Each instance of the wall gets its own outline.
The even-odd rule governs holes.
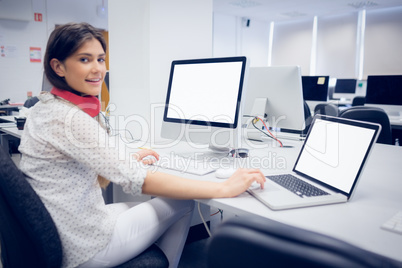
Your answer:
[[[286,22],[273,22],[274,28],[269,28],[271,22],[262,22],[251,19],[249,28],[245,29],[241,22],[241,18],[215,13],[214,18],[214,56],[228,56],[228,54],[244,55],[250,58],[251,66],[270,65],[301,65],[303,75],[327,75],[340,78],[365,78],[370,74],[402,74],[402,51],[400,47],[402,40],[402,7],[388,9],[368,10],[364,13],[358,12],[316,18],[318,23],[314,29],[314,19],[309,19]],[[264,62],[267,56],[273,60]]]
[[[163,107],[166,95],[171,62],[178,59],[212,57],[212,0],[172,0],[168,1],[162,0],[114,0],[109,3],[109,22],[110,32],[109,36],[110,50],[110,86],[112,114],[117,116],[111,119],[118,120],[115,124],[115,129],[128,129],[136,139],[148,141],[151,134],[155,140],[159,139]],[[153,108],[158,105],[159,109]]]
[[[17,7],[10,6],[7,19],[2,18],[0,13],[0,47],[4,46],[5,57],[0,55],[0,100],[10,98],[12,102],[24,102],[27,97],[27,91],[32,91],[34,96],[40,92],[42,86],[43,62],[43,58],[46,46],[48,36],[56,24],[63,24],[69,22],[87,22],[99,28],[108,30],[107,9],[107,1],[103,1],[106,8],[106,14],[98,16],[97,7],[102,5],[103,0],[72,0],[66,1],[56,0],[16,0],[21,3]],[[41,62],[30,62],[30,47],[40,48],[40,54]],[[28,8],[30,16],[25,20],[21,20],[21,9],[25,14]],[[42,14],[42,22],[34,21],[34,13],[38,13]],[[2,0],[3,4],[13,3],[15,0]],[[30,8],[25,6],[30,4]]]
[[[178,59],[212,57],[212,0],[168,0],[114,0],[109,2],[110,86],[111,99],[109,104],[111,112],[110,121],[115,131],[128,130],[138,142],[123,144],[127,147],[136,148],[143,145],[147,142],[153,142],[160,139],[163,107],[166,97],[171,61]],[[122,192],[120,187],[114,187],[114,201],[142,201],[144,197],[136,197],[128,196]],[[123,158],[126,152],[122,149]]]

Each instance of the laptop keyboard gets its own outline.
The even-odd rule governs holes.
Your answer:
[[[326,195],[330,194],[300,179],[290,174],[284,174],[282,175],[276,175],[266,176],[267,178],[271,180],[301,197],[307,196],[305,197],[318,196]]]

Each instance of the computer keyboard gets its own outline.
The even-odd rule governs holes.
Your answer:
[[[203,161],[193,159],[188,157],[184,157],[177,155],[170,155],[166,156],[164,155],[160,155],[160,160],[153,165],[161,168],[173,170],[178,171],[183,173],[187,173],[202,176],[213,172],[218,169],[218,164],[207,160]]]
[[[402,211],[399,211],[394,215],[387,221],[381,226],[381,228],[389,231],[397,233],[401,235],[402,235]]]
[[[292,192],[301,197],[305,196],[308,197],[315,196],[328,195],[328,193],[302,180],[290,174],[285,174],[281,175],[275,175],[267,176],[267,178],[273,181]]]

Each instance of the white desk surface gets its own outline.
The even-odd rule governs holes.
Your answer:
[[[370,251],[398,260],[402,262],[402,235],[383,230],[379,227],[395,214],[402,209],[402,147],[376,144],[367,163],[353,198],[347,203],[277,211],[272,211],[247,193],[245,193],[235,198],[200,200],[196,201],[243,216],[256,215],[306,229],[329,235]],[[294,144],[295,148],[268,148],[250,151],[251,156],[266,158],[265,167],[269,166],[268,161],[271,161],[271,167],[262,169],[264,174],[281,173],[291,170],[298,154],[301,142],[293,141],[284,142]],[[204,176],[199,176],[167,170],[160,170],[165,172],[199,180],[221,181],[212,174]],[[282,169],[283,158],[286,167]]]
[[[389,117],[390,121],[390,123],[393,128],[400,129],[402,128],[402,117]]]
[[[1,116],[0,118],[4,120],[4,121],[8,121],[8,123],[0,123],[0,130],[5,133],[17,138],[21,138],[21,137],[23,130],[19,130],[16,125],[16,121],[15,119],[16,115],[12,115],[14,116]],[[14,123],[14,126],[10,126],[13,125],[10,123]]]
[[[8,134],[17,138],[21,138],[21,137],[23,130],[19,130],[16,126],[10,127],[8,122],[4,124],[0,124],[0,131],[4,132],[4,133]],[[2,127],[2,125],[5,126],[6,124],[6,127]]]
[[[0,118],[5,121],[14,122],[15,122],[15,116],[1,116]]]

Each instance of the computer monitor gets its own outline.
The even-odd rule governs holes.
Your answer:
[[[335,99],[345,99],[352,100],[355,95],[356,95],[357,79],[336,79],[336,82],[334,90],[333,97]]]
[[[240,148],[241,138],[241,125],[242,103],[247,72],[248,60],[244,57],[229,57],[225,58],[213,58],[180,60],[172,61],[164,111],[161,133],[161,137],[176,141],[180,140],[185,141],[196,148],[207,148],[226,151]]]
[[[365,105],[370,106],[376,106],[381,108],[385,110],[389,116],[402,117],[402,75],[369,75],[367,79],[367,84]]]
[[[328,99],[328,94],[329,76],[302,76],[303,97],[305,101],[311,101],[326,102]]]
[[[301,131],[305,128],[304,107],[300,66],[273,66],[271,67],[250,67],[244,111],[244,117],[253,117],[257,115],[263,115],[268,124],[267,127],[272,128],[277,128]],[[261,104],[261,100],[265,100],[262,106],[264,111],[261,112],[261,108],[257,109]]]

